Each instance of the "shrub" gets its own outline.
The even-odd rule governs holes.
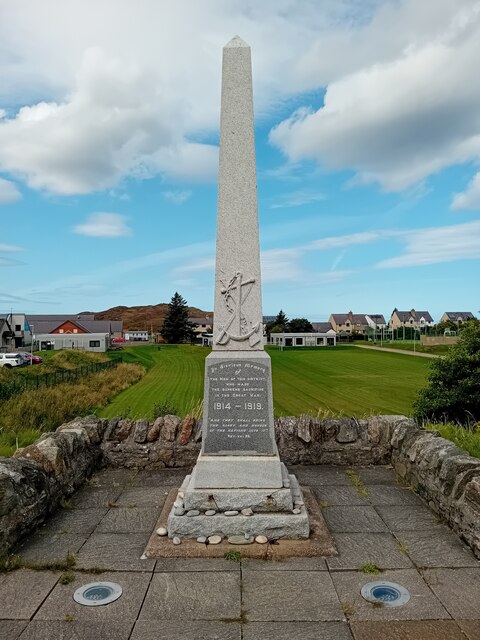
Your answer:
[[[459,340],[451,349],[447,355],[432,362],[428,380],[428,386],[420,392],[414,404],[414,415],[419,421],[452,422],[463,425],[470,425],[480,420],[480,321],[470,321],[462,329]]]

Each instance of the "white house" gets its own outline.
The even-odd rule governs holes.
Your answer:
[[[325,332],[303,333],[270,333],[270,344],[282,347],[289,347],[293,346],[308,347],[335,346],[337,341],[337,333],[332,329]]]
[[[124,336],[126,341],[148,341],[149,339],[149,335],[148,331],[144,331],[130,330],[125,332]]]

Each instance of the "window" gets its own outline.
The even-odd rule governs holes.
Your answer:
[[[74,328],[73,331],[74,334],[78,333],[78,330]]]
[[[63,329],[59,329],[59,333],[62,334],[64,333],[64,330]]]
[[[21,325],[15,325],[15,330],[16,332],[20,332],[21,330]]]
[[[89,347],[93,348],[97,347],[98,349],[100,346],[100,340],[90,340],[89,343]]]
[[[295,344],[299,346],[303,346],[303,338],[298,337],[296,338],[295,339]]]

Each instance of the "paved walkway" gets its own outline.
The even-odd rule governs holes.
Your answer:
[[[383,347],[372,346],[366,345],[354,345],[358,347],[358,348],[374,350],[393,353],[400,354],[423,357],[428,358],[437,358],[442,357],[437,354],[423,353],[423,352],[398,349]]]
[[[75,554],[75,566],[60,579],[61,571],[22,569],[0,574],[0,640],[270,640],[480,640],[480,563],[450,530],[443,526],[415,494],[397,484],[389,467],[360,468],[356,471],[368,494],[362,496],[342,468],[316,466],[293,468],[302,482],[314,488],[337,545],[340,556],[329,558],[300,558],[283,561],[243,560],[238,563],[222,559],[170,560],[140,560],[142,553],[168,490],[182,480],[186,471],[137,472],[126,470],[106,470],[98,474],[67,504],[17,550],[24,562],[32,565],[65,560],[68,551]],[[378,578],[403,584],[411,593],[410,601],[401,608],[376,607],[361,599],[360,586]],[[80,585],[96,580],[120,582],[124,595],[114,603],[100,607],[84,607],[73,602],[72,595]],[[366,574],[367,564],[379,566],[383,571],[379,576]]]

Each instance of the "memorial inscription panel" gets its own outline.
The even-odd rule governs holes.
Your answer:
[[[213,364],[207,368],[208,396],[208,414],[206,422],[204,454],[253,455],[272,455],[276,453],[272,439],[269,408],[271,399],[270,367],[254,361],[232,359]]]

